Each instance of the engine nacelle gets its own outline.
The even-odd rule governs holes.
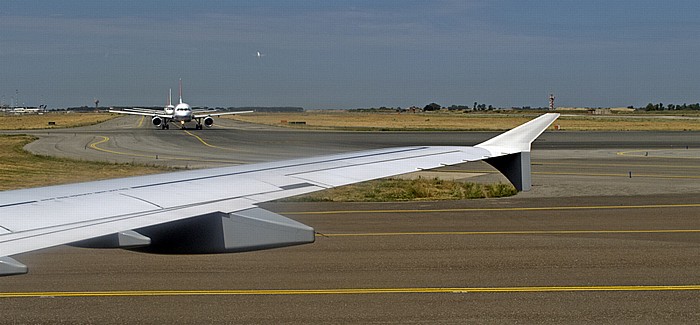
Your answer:
[[[156,116],[152,118],[152,124],[155,126],[161,126],[161,125],[163,122],[162,118]]]
[[[207,127],[212,127],[214,123],[214,121],[212,117],[208,116],[203,119],[204,126],[205,125]]]

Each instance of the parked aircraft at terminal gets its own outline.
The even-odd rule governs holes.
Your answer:
[[[560,114],[548,113],[475,146],[418,146],[380,149],[309,158],[208,169],[183,171],[152,175],[0,192],[0,276],[27,273],[27,267],[10,256],[63,244],[95,248],[124,248],[156,253],[191,254],[241,252],[312,243],[316,232],[311,227],[258,207],[260,203],[345,185],[427,169],[473,161],[483,160],[502,172],[519,191],[531,189],[531,169],[530,156],[531,144]]]
[[[179,87],[179,101],[178,105],[173,107],[171,103],[171,97],[169,92],[169,97],[168,104],[162,112],[140,108],[136,108],[121,110],[110,109],[109,112],[115,113],[146,116],[150,116],[153,125],[162,129],[169,129],[170,122],[174,122],[182,128],[185,129],[185,124],[192,121],[196,121],[195,129],[201,129],[205,126],[210,127],[215,123],[212,117],[218,116],[249,113],[253,112],[251,111],[224,112],[218,113],[203,110],[199,111],[193,110],[189,104],[183,102],[182,95],[182,81],[180,78]]]

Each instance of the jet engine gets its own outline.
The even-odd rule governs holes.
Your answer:
[[[152,119],[152,124],[155,126],[161,126],[161,125],[163,121],[160,117],[156,116],[155,115]]]
[[[211,116],[207,116],[203,121],[205,126],[208,127],[212,127],[214,123],[214,121],[212,117]]]

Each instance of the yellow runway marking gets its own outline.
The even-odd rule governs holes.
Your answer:
[[[103,139],[90,144],[89,147],[95,150],[112,154],[119,155],[124,155],[136,157],[140,157],[151,158],[155,159],[155,156],[148,155],[144,155],[131,153],[127,153],[115,151],[98,147],[98,145],[108,142],[111,138],[104,136],[99,136]]]
[[[620,177],[629,178],[629,173],[589,173],[567,172],[533,172],[530,174],[537,175],[544,175],[567,176],[583,176],[606,177]],[[675,175],[653,174],[641,174],[633,172],[632,175],[633,178],[659,178],[682,179],[700,179],[700,175]],[[498,171],[490,170],[439,170],[436,172],[459,173],[470,173],[493,174],[498,174]]]
[[[137,128],[138,128],[142,127],[145,117],[146,116],[141,116],[141,117],[138,123]]]
[[[204,145],[209,147],[214,148],[224,149],[225,148],[218,147],[210,144],[205,141],[200,137],[186,130],[183,130],[185,133],[195,138],[199,141]]]
[[[221,147],[213,145],[208,143],[203,139],[201,137],[186,130],[183,130],[185,133],[195,138],[205,146],[217,149],[235,151],[239,151],[239,150],[232,148]]]
[[[648,209],[671,208],[699,208],[700,204],[658,204],[656,205],[618,205],[612,206],[566,206],[544,207],[517,207],[495,208],[464,208],[442,209],[413,209],[359,210],[336,210],[314,211],[298,211],[280,212],[278,213],[289,215],[313,215],[336,214],[374,213],[423,213],[462,212],[495,211],[555,211],[578,210],[594,210],[617,209]]]
[[[528,231],[458,231],[436,232],[388,232],[366,233],[325,233],[315,235],[318,237],[360,237],[383,236],[432,236],[437,235],[441,236],[452,235],[551,235],[574,234],[639,234],[643,233],[647,234],[662,233],[700,233],[700,229],[670,229],[666,230],[560,230],[540,231],[536,230]]]
[[[322,295],[371,294],[406,294],[439,293],[457,294],[466,293],[523,293],[546,292],[597,292],[606,291],[610,292],[627,291],[700,291],[700,285],[667,285],[641,286],[543,286],[521,287],[457,287],[443,288],[439,287],[431,288],[350,288],[328,289],[282,289],[258,290],[254,289],[242,290],[144,290],[122,291],[64,291],[42,292],[0,292],[0,298],[21,298],[33,297],[37,298],[54,297],[127,297],[170,296],[245,295]]]
[[[677,169],[684,168],[688,168],[695,169],[700,168],[700,165],[681,165],[659,164],[616,164],[584,163],[586,164],[578,163],[569,163],[547,162],[540,162],[536,161],[531,163],[534,166],[540,165],[543,166],[573,166],[579,168],[585,168],[608,167],[640,167],[663,168],[673,168]]]
[[[89,147],[95,150],[116,155],[121,155],[125,156],[146,158],[155,159],[172,160],[189,161],[208,162],[212,162],[234,164],[241,164],[245,162],[231,160],[200,159],[195,158],[179,157],[160,155],[157,156],[153,155],[146,155],[133,153],[121,152],[102,148],[97,146],[107,142],[111,139],[105,136],[100,136],[102,139],[98,141],[90,143]]]
[[[617,152],[616,154],[622,156],[633,156],[638,157],[642,156],[641,153],[651,152],[668,151],[673,151],[674,149],[653,149],[651,150],[633,150],[621,152]],[[700,159],[700,157],[676,156],[666,156],[663,155],[659,156],[644,156],[650,158],[659,158],[680,159]],[[693,149],[675,149],[677,151],[681,150],[688,151]]]
[[[591,176],[614,177],[623,177],[628,178],[630,174],[626,173],[585,173],[563,172],[532,172],[532,174],[545,175],[584,176]],[[632,172],[633,178],[660,178],[683,179],[699,179],[700,175],[674,175],[652,174],[641,174]]]

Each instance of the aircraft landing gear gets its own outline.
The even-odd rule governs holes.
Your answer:
[[[202,124],[198,123],[197,122],[195,129],[200,130],[202,130],[203,126],[202,128]]]
[[[169,124],[165,123],[164,122],[161,126],[161,128],[164,129],[162,130],[169,129]]]

